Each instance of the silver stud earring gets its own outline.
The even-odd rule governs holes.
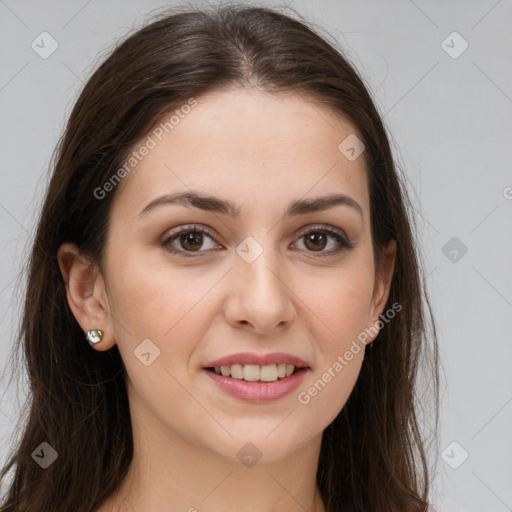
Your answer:
[[[103,335],[104,334],[102,330],[96,329],[98,330],[89,330],[86,335],[86,338],[90,345],[93,346],[97,344],[102,341]]]

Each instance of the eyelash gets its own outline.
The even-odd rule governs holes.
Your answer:
[[[179,228],[176,232],[172,233],[161,242],[161,244],[168,252],[184,257],[200,257],[200,255],[195,253],[207,252],[205,251],[189,251],[179,250],[169,245],[173,240],[186,233],[201,233],[206,234],[215,241],[215,236],[211,230],[205,227],[201,227],[196,225],[187,225]],[[320,253],[313,257],[325,257],[335,255],[345,250],[351,250],[355,244],[346,239],[337,231],[331,228],[320,225],[309,227],[308,231],[304,232],[297,238],[300,239],[313,232],[317,233],[318,232],[325,233],[333,237],[341,246],[340,248],[324,253]],[[309,252],[314,253],[314,251],[306,251]]]

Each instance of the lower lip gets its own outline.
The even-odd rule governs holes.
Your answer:
[[[204,369],[203,371],[224,391],[228,394],[234,397],[245,401],[257,403],[267,402],[277,400],[289,394],[299,387],[303,380],[308,368],[302,368],[290,376],[283,379],[272,382],[267,382],[261,383],[242,380],[229,377],[225,377],[214,372]]]

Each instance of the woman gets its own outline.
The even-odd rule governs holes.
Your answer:
[[[90,78],[76,103],[61,142],[34,243],[20,340],[25,352],[31,383],[30,414],[21,439],[2,472],[15,471],[2,511],[259,511],[428,511],[429,471],[417,417],[416,377],[423,364],[429,363],[437,406],[437,342],[408,215],[406,192],[398,178],[383,123],[362,80],[340,52],[296,18],[265,8],[234,6],[180,10],[153,22],[123,41]],[[429,340],[435,350],[423,362]],[[424,307],[433,329],[429,338]]]

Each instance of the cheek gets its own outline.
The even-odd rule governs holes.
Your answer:
[[[311,284],[308,288],[308,300],[304,302],[313,313],[305,316],[311,323],[308,328],[313,334],[318,355],[314,375],[298,390],[297,399],[304,412],[304,421],[319,423],[326,427],[339,413],[348,399],[358,378],[364,358],[365,345],[358,338],[366,327],[373,289],[373,276],[369,270],[371,266],[360,263],[340,269],[336,281],[331,277],[323,282],[316,280],[316,287]]]
[[[324,429],[332,422],[343,408],[353,390],[359,375],[364,357],[364,349],[359,347],[358,351],[354,350],[349,361],[344,358],[345,351],[341,351],[337,356],[316,371],[313,377],[306,382],[298,391],[297,396],[298,407],[304,422]]]
[[[328,280],[323,288],[315,288],[317,293],[310,295],[311,301],[307,303],[317,315],[309,315],[312,324],[309,328],[313,334],[318,355],[315,371],[297,392],[297,399],[303,421],[315,427],[325,428],[332,422],[343,408],[352,392],[359,375],[364,358],[365,345],[357,338],[365,330],[372,293],[373,281],[368,278],[368,273],[362,270],[358,272],[353,268],[351,272],[340,272],[340,279],[336,281]]]
[[[112,254],[109,273],[109,294],[112,298],[109,302],[127,329],[118,333],[124,338],[128,330],[132,338],[153,337],[162,340],[171,337],[173,332],[187,326],[187,319],[190,314],[194,315],[194,307],[214,284],[212,276],[201,275],[197,272],[193,273],[188,269],[173,268],[171,262],[149,260],[140,252],[123,252],[123,258],[116,258],[116,254]]]
[[[213,289],[219,277],[211,272],[202,274],[176,268],[164,263],[145,265],[142,258],[125,254],[122,260],[111,259],[109,283],[113,299],[112,304],[119,321],[115,328],[116,341],[129,377],[133,407],[148,417],[158,417],[163,424],[171,424],[184,435],[198,435],[196,431],[192,433],[187,431],[187,425],[202,425],[205,421],[204,412],[184,389],[184,385],[188,382],[191,358],[200,340],[204,338],[211,321],[212,306],[208,307],[208,292]],[[145,364],[142,353],[149,353],[149,364]],[[147,347],[142,351],[141,346]]]
[[[324,279],[320,279],[311,277],[303,289],[304,303],[313,314],[308,315],[316,327],[316,338],[319,344],[323,341],[324,347],[332,354],[341,349],[348,344],[366,327],[373,291],[373,277],[366,266],[359,264],[344,267],[340,267],[338,272],[331,272]]]

